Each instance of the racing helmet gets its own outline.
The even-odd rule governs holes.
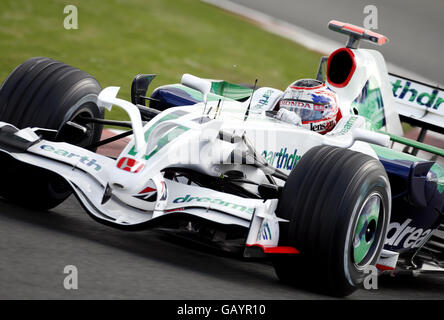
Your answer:
[[[338,105],[338,101],[336,93],[330,89],[326,87],[324,83],[320,81],[312,79],[302,79],[294,82],[286,89],[279,103],[279,107],[296,113],[301,119],[301,125],[306,128],[319,133],[324,134],[332,130],[341,117],[341,114]]]

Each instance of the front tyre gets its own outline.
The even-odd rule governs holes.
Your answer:
[[[104,118],[104,111],[97,106],[97,98],[101,88],[96,79],[87,73],[61,62],[48,58],[36,57],[28,60],[18,66],[7,78],[0,87],[0,121],[9,123],[20,129],[28,127],[38,127],[57,130],[56,141],[62,141],[81,147],[85,147],[100,140],[103,125],[88,122],[86,118]],[[64,201],[71,193],[71,189],[67,182],[53,173],[16,163],[7,157],[0,155],[0,165],[4,170],[0,186],[0,196],[23,205],[39,209],[50,209]],[[80,130],[70,125],[71,122],[80,126],[85,130]]]
[[[389,181],[384,168],[378,160],[364,154],[346,149],[329,146],[319,146],[313,148],[306,153],[292,171],[283,189],[276,212],[279,217],[290,221],[280,224],[280,236],[279,245],[289,245],[297,248],[302,253],[296,257],[277,256],[273,261],[277,275],[282,281],[298,285],[335,296],[344,296],[350,294],[362,284],[369,271],[369,266],[375,266],[383,246],[390,217],[391,195]]]

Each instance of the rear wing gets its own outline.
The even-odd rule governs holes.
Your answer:
[[[414,126],[444,134],[444,88],[440,88],[435,86],[394,74],[389,73],[388,77],[391,84],[393,95],[394,108],[398,113],[402,122],[406,122]],[[328,23],[328,28],[336,32],[344,34],[348,36],[347,48],[357,49],[360,40],[366,40],[382,46],[388,41],[387,37],[361,27],[338,21],[333,20]],[[325,81],[328,57],[322,57],[321,61],[317,74],[317,80]]]
[[[405,77],[389,73],[389,79],[392,85],[395,106],[400,116],[401,121],[429,130],[444,134],[444,89],[417,81],[406,78]]]
[[[362,111],[357,107],[359,113],[369,119],[372,124],[376,124],[373,129],[390,136],[391,141],[405,145],[403,151],[414,155],[421,150],[443,157],[444,149],[436,147],[423,143],[428,130],[444,134],[444,89],[424,83],[393,74],[387,73],[382,55],[374,54],[375,50],[358,49],[360,40],[365,40],[381,46],[388,41],[387,37],[361,27],[334,20],[329,22],[328,29],[348,36],[347,48],[342,48],[321,59],[316,78],[321,81],[330,83],[337,92],[342,92],[348,100],[355,102],[358,107],[363,106]],[[416,141],[401,136],[402,132],[399,121],[410,124],[421,129]],[[329,65],[331,72],[339,74],[339,82],[334,79],[329,79]],[[388,114],[397,116],[390,117],[390,124],[388,120]],[[383,77],[383,81],[374,81]],[[386,131],[380,131],[385,125]],[[368,62],[373,60],[373,65]]]
[[[385,36],[364,28],[347,23],[342,22],[334,20],[329,22],[328,27],[330,30],[338,32],[349,36],[348,42],[346,46],[348,48],[358,49],[359,41],[362,39],[369,41],[381,46],[387,42],[388,38]]]

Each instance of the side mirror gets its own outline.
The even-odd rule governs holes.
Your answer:
[[[145,101],[146,99],[147,101],[146,93],[150,83],[157,76],[154,74],[139,74],[133,79],[131,87],[131,102],[135,105],[141,105],[146,106]]]
[[[206,105],[207,100],[207,96],[208,94],[211,90],[211,82],[207,80],[194,76],[190,74],[184,74],[181,80],[181,84],[201,92],[203,96],[203,100]]]

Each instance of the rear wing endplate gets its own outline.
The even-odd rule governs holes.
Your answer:
[[[422,128],[444,134],[444,89],[390,73],[389,79],[392,85],[394,100],[398,112],[402,121]]]

